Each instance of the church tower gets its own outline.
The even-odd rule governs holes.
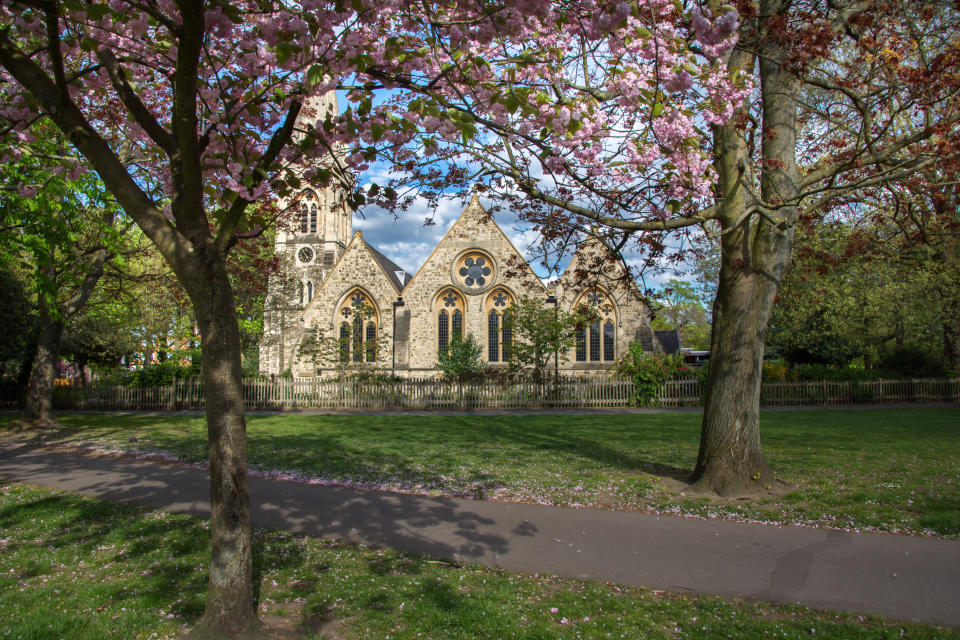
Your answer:
[[[280,203],[281,210],[286,211],[285,222],[276,232],[275,252],[281,259],[281,274],[270,279],[264,313],[264,334],[260,346],[259,369],[264,374],[279,375],[289,368],[296,354],[292,353],[300,337],[302,312],[315,295],[320,285],[345,249],[352,236],[352,222],[353,210],[349,203],[345,186],[332,179],[327,186],[308,185],[304,180],[304,188],[289,200]],[[300,113],[299,127],[311,122],[320,123],[328,113],[338,113],[336,94],[332,92],[309,99]]]

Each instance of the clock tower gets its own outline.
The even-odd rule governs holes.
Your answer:
[[[276,230],[275,252],[281,259],[281,274],[270,279],[264,313],[264,333],[260,348],[260,371],[270,375],[279,375],[289,368],[296,354],[291,352],[299,341],[301,330],[301,315],[316,293],[320,285],[343,252],[352,235],[352,220],[353,210],[348,201],[346,189],[335,179],[325,186],[310,186],[305,179],[303,190],[279,204],[285,212],[285,224]],[[310,99],[301,112],[301,122],[306,118],[315,122],[322,121],[328,112],[338,113],[336,94],[331,92],[325,95]]]

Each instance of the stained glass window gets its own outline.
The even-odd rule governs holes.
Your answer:
[[[350,345],[350,326],[346,321],[340,324],[339,340],[340,338],[340,358],[343,362],[348,359],[350,353],[349,349]]]
[[[462,326],[463,318],[462,314],[459,310],[455,310],[452,315],[452,337],[463,338],[462,330]]]
[[[317,215],[318,211],[315,203],[311,206],[310,215],[310,220],[309,229],[310,233],[316,233],[317,229]]]
[[[363,348],[363,325],[362,320],[357,316],[354,321],[352,341],[353,355],[353,362],[362,362],[364,353]]]
[[[508,312],[503,313],[502,322],[502,357],[503,361],[509,361],[511,357],[512,339],[512,321],[508,310]]]
[[[369,321],[366,326],[366,362],[372,362],[376,361],[377,344],[376,331],[377,331],[375,323]]]
[[[600,322],[595,322],[590,325],[589,332],[590,361],[601,361],[601,355]]]
[[[603,339],[604,361],[614,361],[614,342],[615,330],[613,322],[609,320],[605,322],[603,330]]]
[[[448,352],[449,344],[449,314],[444,310],[439,311],[438,324],[438,354],[445,354]]]
[[[583,325],[578,325],[576,328],[575,338],[576,342],[576,361],[583,362],[587,360],[586,345],[586,333]]]
[[[488,315],[488,360],[491,362],[499,362],[499,316],[496,311],[491,310]]]

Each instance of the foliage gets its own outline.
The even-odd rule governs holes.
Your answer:
[[[147,365],[127,373],[124,379],[124,383],[133,387],[169,386],[176,379],[194,378],[200,375],[202,359],[200,350],[195,349],[172,354],[170,358],[160,362]]]
[[[664,382],[688,375],[689,371],[684,363],[682,354],[668,354],[644,351],[642,343],[634,342],[629,345],[627,356],[615,362],[614,375],[618,377],[632,380],[634,387],[634,398],[637,405],[642,406],[649,406],[660,390]]]
[[[881,352],[878,364],[879,368],[897,372],[903,377],[919,378],[942,377],[947,376],[942,350],[933,351],[920,345],[895,346]]]
[[[38,321],[35,302],[31,298],[25,279],[18,269],[13,266],[0,261],[0,300],[4,301],[0,309],[0,324],[4,328],[0,333],[0,380],[17,379],[23,370],[29,368],[35,343]]]
[[[544,381],[547,377],[546,365],[549,359],[556,355],[561,363],[565,361],[571,348],[575,345],[577,326],[586,323],[590,317],[587,311],[577,309],[572,313],[560,309],[558,305],[546,303],[542,298],[523,296],[509,309],[509,318],[514,338],[511,350],[511,368],[518,370],[528,368],[532,370],[535,381]]]
[[[481,373],[487,366],[483,354],[483,347],[472,334],[467,334],[464,339],[455,334],[451,339],[446,352],[438,354],[437,366],[446,378],[457,381],[462,381]]]
[[[839,223],[805,228],[798,240],[796,252],[781,284],[777,300],[771,315],[767,344],[791,363],[846,366],[858,361],[867,369],[878,367],[907,375],[912,375],[887,354],[892,351],[942,351],[945,310],[938,292],[944,274],[936,259],[923,247],[904,246],[884,225],[855,226]],[[936,364],[932,363],[926,370],[936,370]]]
[[[655,316],[651,324],[654,330],[676,330],[680,335],[682,347],[697,350],[710,350],[710,325],[708,321],[709,314],[693,284],[675,279],[669,279],[665,286],[653,294],[653,301],[661,306],[654,311]]]
[[[107,372],[119,366],[122,358],[132,353],[137,349],[137,345],[122,318],[101,312],[93,313],[88,312],[78,316],[68,325],[62,342],[61,355],[66,359],[76,364],[79,371],[89,365],[100,371]]]

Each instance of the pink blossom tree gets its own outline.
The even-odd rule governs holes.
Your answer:
[[[201,628],[229,637],[245,633],[254,625],[246,438],[240,375],[240,341],[227,261],[238,238],[258,233],[277,218],[271,202],[296,195],[304,185],[339,180],[351,186],[351,175],[382,154],[396,158],[418,147],[436,154],[446,141],[477,142],[508,157],[516,140],[531,165],[557,176],[585,175],[617,196],[597,209],[597,215],[620,202],[648,212],[635,229],[665,230],[696,219],[682,213],[683,203],[708,200],[712,178],[702,127],[726,122],[746,88],[717,56],[731,47],[737,19],[731,10],[686,14],[676,3],[657,0],[611,3],[588,0],[478,0],[436,5],[393,0],[338,2],[140,0],[4,0],[0,8],[0,113],[13,157],[31,144],[27,127],[40,117],[54,122],[98,175],[126,212],[158,248],[189,296],[201,335],[209,443],[212,555],[207,602]],[[318,112],[315,99],[343,85],[352,104],[343,114]],[[396,192],[375,185],[352,196],[353,204],[396,201]],[[556,193],[568,208],[575,205],[561,179]],[[535,182],[521,174],[511,178],[536,190]],[[377,91],[385,92],[385,105],[373,107]],[[641,171],[650,173],[641,186],[632,186]],[[413,89],[430,100],[410,100]]]
[[[699,454],[693,475],[698,489],[725,494],[762,491],[773,481],[760,441],[759,402],[765,331],[780,280],[789,261],[797,221],[929,173],[937,176],[956,162],[958,130],[957,42],[942,35],[959,18],[955,9],[937,0],[878,2],[851,0],[737,0],[734,6],[713,1],[691,2],[687,13],[676,3],[651,1],[638,10],[627,5],[610,5],[634,30],[612,32],[600,42],[558,28],[525,50],[518,40],[499,41],[499,54],[473,36],[485,26],[462,21],[450,27],[461,44],[450,49],[450,39],[426,43],[426,53],[442,61],[442,74],[423,77],[372,70],[369,75],[417,95],[415,100],[397,99],[405,122],[413,122],[434,135],[418,137],[419,147],[387,148],[406,173],[394,185],[432,189],[435,194],[481,181],[532,222],[554,254],[590,238],[604,242],[613,258],[638,245],[650,262],[673,256],[664,235],[700,227],[721,247],[722,262],[713,313],[711,360]],[[397,115],[384,105],[380,128]],[[486,64],[492,59],[508,59],[511,64]],[[368,83],[357,91],[377,89]]]

